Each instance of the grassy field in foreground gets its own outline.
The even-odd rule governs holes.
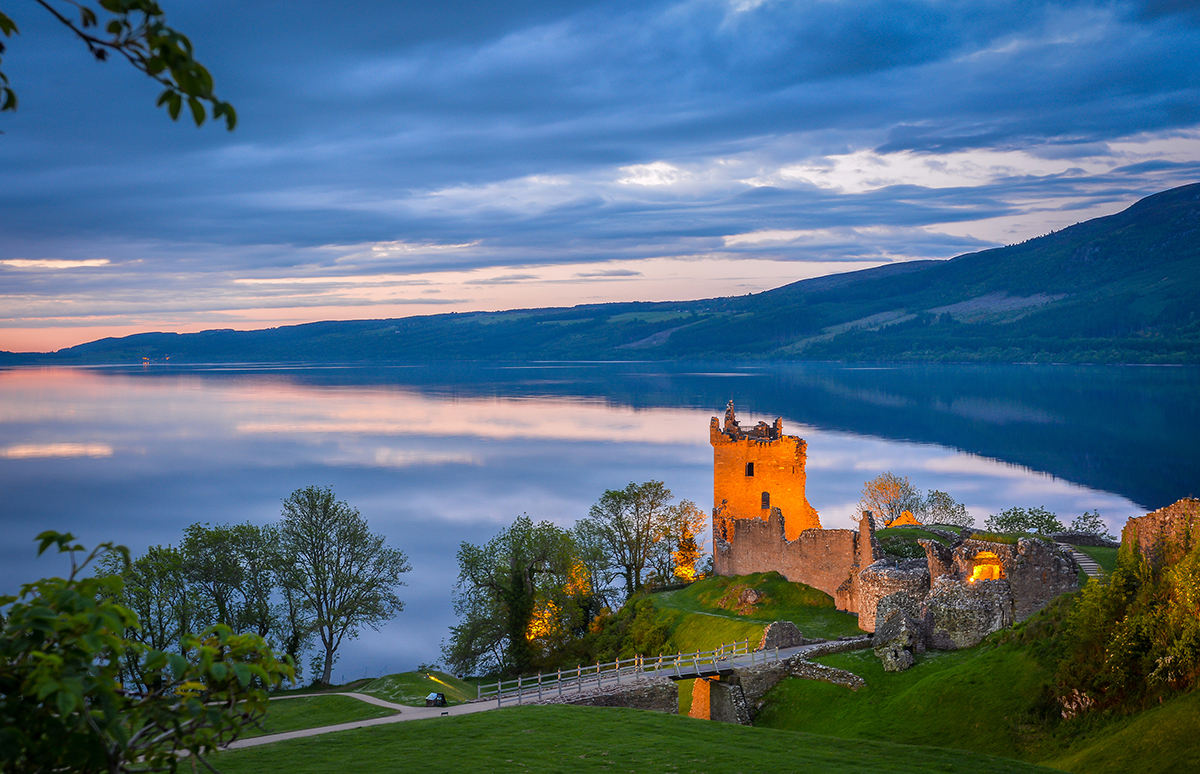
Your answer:
[[[327,696],[305,696],[296,698],[276,699],[269,702],[267,714],[261,722],[262,729],[255,729],[243,734],[243,738],[363,720],[395,714],[394,710],[376,706],[348,697],[331,695]]]
[[[341,770],[364,774],[414,770],[500,772],[686,772],[690,774],[815,771],[833,774],[867,774],[945,772],[952,774],[1016,774],[1048,771],[1030,764],[966,752],[841,739],[708,722],[636,710],[561,706],[515,708],[464,716],[404,722],[214,755],[212,763],[226,774],[309,774]]]
[[[448,704],[458,704],[477,697],[476,687],[453,676],[439,671],[415,671],[380,677],[355,690],[388,701],[411,706],[424,706],[426,696],[432,692],[444,693]]]

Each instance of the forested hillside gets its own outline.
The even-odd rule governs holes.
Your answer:
[[[915,261],[802,281],[759,294],[680,302],[607,304],[486,313],[449,314],[386,320],[323,322],[258,331],[217,330],[194,334],[145,333],[120,339],[106,339],[43,355],[5,355],[0,363],[140,362],[144,358],[177,362],[287,361],[382,361],[452,359],[666,359],[733,358],[816,360],[1141,363],[1200,363],[1200,183],[1150,196],[1116,215],[1089,221],[1023,243],[940,261]]]

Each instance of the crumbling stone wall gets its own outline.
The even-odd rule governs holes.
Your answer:
[[[714,520],[769,519],[772,508],[779,508],[786,516],[786,538],[795,541],[806,529],[821,529],[818,513],[807,500],[805,492],[807,444],[802,438],[782,434],[782,419],[776,419],[774,426],[761,423],[755,428],[743,429],[736,419],[733,404],[730,400],[723,426],[715,416],[710,421],[710,441],[714,450]],[[770,496],[764,509],[763,492]]]
[[[725,522],[723,534],[719,523],[714,523],[714,562],[716,574],[725,576],[777,571],[790,581],[806,584],[834,596],[841,585],[850,579],[857,551],[858,533],[851,530],[806,530],[794,540],[787,540],[784,529],[784,515],[773,507],[767,519],[731,519]]]
[[[1016,555],[1012,570],[1007,577],[1015,604],[1015,622],[1024,621],[1044,607],[1051,600],[1061,594],[1078,590],[1078,569],[1074,560],[1056,547],[1041,540],[1022,538],[1017,542]]]
[[[917,599],[923,599],[930,588],[930,571],[926,559],[915,559],[898,561],[885,558],[876,561],[859,572],[858,581],[860,590],[858,602],[859,628],[865,631],[874,632],[876,624],[876,609],[881,599],[899,593],[906,593]]]
[[[1130,518],[1122,531],[1121,552],[1138,551],[1147,561],[1156,566],[1171,564],[1179,560],[1192,549],[1200,538],[1200,499],[1184,498],[1168,506],[1141,517]]]
[[[974,646],[990,633],[1013,625],[1015,608],[1011,588],[1008,580],[980,580],[970,584],[944,575],[935,581],[923,605],[927,647],[940,650],[952,650]]]

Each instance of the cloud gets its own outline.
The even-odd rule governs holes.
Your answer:
[[[1063,213],[1108,214],[1151,192],[1197,180],[1200,119],[1200,31],[1193,6],[1174,2],[943,3],[926,0],[848,0],[839,3],[682,0],[636,4],[589,2],[491,4],[459,1],[438,9],[368,0],[352,15],[328,15],[326,5],[301,0],[282,17],[276,8],[210,0],[172,10],[242,120],[233,134],[172,124],[153,105],[153,84],[115,62],[100,67],[68,55],[56,22],[29,10],[4,65],[21,97],[21,111],[0,117],[5,185],[0,192],[0,305],[27,298],[55,299],[78,316],[115,298],[148,311],[157,295],[163,320],[185,292],[212,293],[210,308],[238,311],[252,300],[228,292],[229,277],[302,278],[337,306],[344,281],[322,286],[319,278],[481,269],[500,283],[472,279],[476,289],[533,279],[503,279],[544,266],[693,257],[826,263],[937,258],[1032,236],[1075,222]]]
[[[584,272],[576,272],[571,276],[579,278],[622,278],[643,276],[643,272],[626,269],[608,269]]]

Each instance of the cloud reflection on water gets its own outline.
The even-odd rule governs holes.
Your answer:
[[[280,500],[299,486],[327,485],[362,512],[373,528],[410,555],[413,567],[400,594],[409,606],[394,622],[347,645],[337,670],[347,677],[407,669],[438,658],[438,644],[454,621],[449,595],[457,573],[454,555],[460,541],[483,542],[520,512],[568,526],[584,515],[605,489],[655,478],[707,509],[711,504],[711,451],[708,441],[709,418],[724,407],[631,407],[608,397],[551,395],[552,386],[542,382],[528,395],[465,396],[396,385],[308,385],[277,371],[213,378],[189,372],[122,373],[99,370],[33,369],[0,371],[0,479],[8,506],[0,517],[0,591],[62,569],[52,559],[34,560],[32,536],[44,529],[72,530],[86,545],[113,539],[139,553],[152,544],[177,543],[189,523],[271,522],[279,517]],[[808,495],[826,527],[848,527],[863,481],[886,469],[910,477],[918,487],[943,489],[966,503],[978,522],[1009,505],[1043,505],[1066,518],[1095,507],[1115,526],[1141,511],[1128,500],[997,461],[927,444],[910,443],[813,428],[784,415],[785,429],[808,439]],[[749,423],[773,418],[748,411],[738,417]]]

